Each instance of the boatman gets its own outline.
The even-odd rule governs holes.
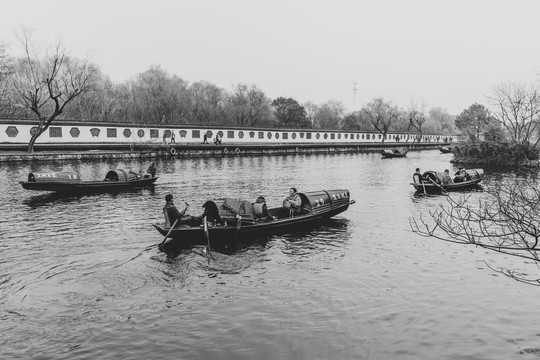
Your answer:
[[[413,175],[413,182],[417,184],[421,184],[423,182],[423,178],[421,172],[420,173],[420,168],[416,168],[416,170],[414,174]]]
[[[173,195],[168,193],[165,197],[166,203],[163,209],[163,211],[171,227],[175,222],[177,220],[178,220],[178,224],[176,225],[180,225],[180,221],[185,214],[185,213],[187,209],[187,203],[185,207],[181,212],[175,206],[173,202]]]
[[[165,216],[168,217],[171,227],[177,219],[178,221],[177,225],[183,225],[196,226],[200,225],[202,220],[202,216],[197,216],[185,215],[189,205],[186,202],[184,208],[181,212],[176,208],[173,202],[173,195],[168,193],[165,197],[166,203],[163,209]]]
[[[154,162],[151,162],[150,165],[146,171],[146,173],[150,175],[153,179],[154,176],[155,178],[156,170]]]

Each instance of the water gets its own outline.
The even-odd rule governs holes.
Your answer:
[[[1,359],[173,359],[537,359],[540,345],[539,310],[535,305],[540,289],[497,275],[485,265],[523,267],[522,261],[482,250],[420,237],[410,231],[409,221],[445,202],[445,197],[415,197],[410,182],[414,168],[452,171],[451,154],[427,151],[413,152],[403,159],[381,159],[379,154],[349,154],[273,157],[232,157],[212,159],[168,159],[156,162],[159,178],[154,188],[124,193],[66,197],[24,191],[18,183],[31,171],[78,170],[85,179],[102,178],[109,168],[146,168],[147,163],[125,160],[117,162],[79,162],[40,164],[1,164],[0,200],[2,220],[0,224],[0,353]],[[187,200],[192,214],[200,214],[204,200],[227,195],[254,200],[262,194],[270,206],[279,204],[291,185],[305,191],[346,187],[357,202],[335,219],[312,231],[269,237],[229,254],[214,253],[215,260],[208,266],[201,248],[196,247],[172,260],[152,246],[164,239],[150,224],[161,220],[165,194],[172,192],[178,204]]]

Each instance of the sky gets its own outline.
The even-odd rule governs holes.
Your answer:
[[[254,84],[272,99],[282,96],[304,103],[310,101],[318,105],[333,99],[342,102],[349,113],[379,97],[405,108],[412,104],[443,108],[455,116],[475,102],[487,105],[494,86],[502,82],[518,81],[537,82],[540,78],[540,1],[532,0],[334,0],[330,1],[306,0],[200,0],[194,1],[174,0],[92,0],[34,0],[16,1],[2,0],[2,20],[0,24],[0,41],[7,43],[10,54],[18,51],[17,35],[24,28],[32,31],[32,40],[45,47],[61,43],[74,56],[88,59],[99,66],[103,73],[118,83],[134,78],[154,65],[189,82],[206,81],[228,90],[238,83]]]

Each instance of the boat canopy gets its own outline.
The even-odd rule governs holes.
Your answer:
[[[77,173],[73,172],[59,172],[57,173],[29,173],[28,178],[28,182],[51,183],[51,182],[58,183],[58,182],[63,183],[81,183],[81,178]]]
[[[114,169],[116,170],[111,170],[106,174],[105,181],[130,181],[135,180],[141,176],[137,174],[129,171],[126,171],[122,169]]]
[[[349,203],[350,199],[350,194],[348,190],[345,189],[341,190],[337,190],[323,191],[325,190],[300,193],[299,194],[302,200],[302,208],[308,210],[313,213],[316,214],[320,212],[324,212],[329,210]]]
[[[203,206],[209,219],[218,219],[230,221],[237,220],[237,215],[242,216],[242,221],[247,222],[256,222],[253,205],[250,201],[232,198],[223,198],[225,199],[209,200]],[[350,194],[348,190],[344,189],[342,190],[318,191],[299,193],[302,201],[302,209],[306,210],[313,214],[323,213],[327,211],[344,205],[348,205],[350,201]],[[219,213],[219,218],[213,214],[214,210]]]
[[[255,222],[254,211],[252,203],[246,200],[239,199],[233,198],[222,198],[224,199],[210,200],[208,201],[202,206],[208,209],[210,208],[214,209],[217,208],[220,219],[229,221],[237,220],[237,215],[242,217],[242,221]],[[211,218],[214,216],[210,216]]]
[[[433,181],[437,184],[442,184],[442,181],[444,174],[443,172],[430,171],[426,171],[423,175],[423,177],[427,179],[431,179]],[[474,180],[483,179],[484,175],[484,173],[483,169],[464,169],[464,170],[467,174],[469,178],[466,180],[470,181]]]

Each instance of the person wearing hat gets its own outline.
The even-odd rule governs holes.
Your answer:
[[[266,204],[265,199],[263,196],[259,196],[256,200],[256,201],[253,205],[255,216],[256,219],[262,221],[274,220],[275,218],[269,212]]]

